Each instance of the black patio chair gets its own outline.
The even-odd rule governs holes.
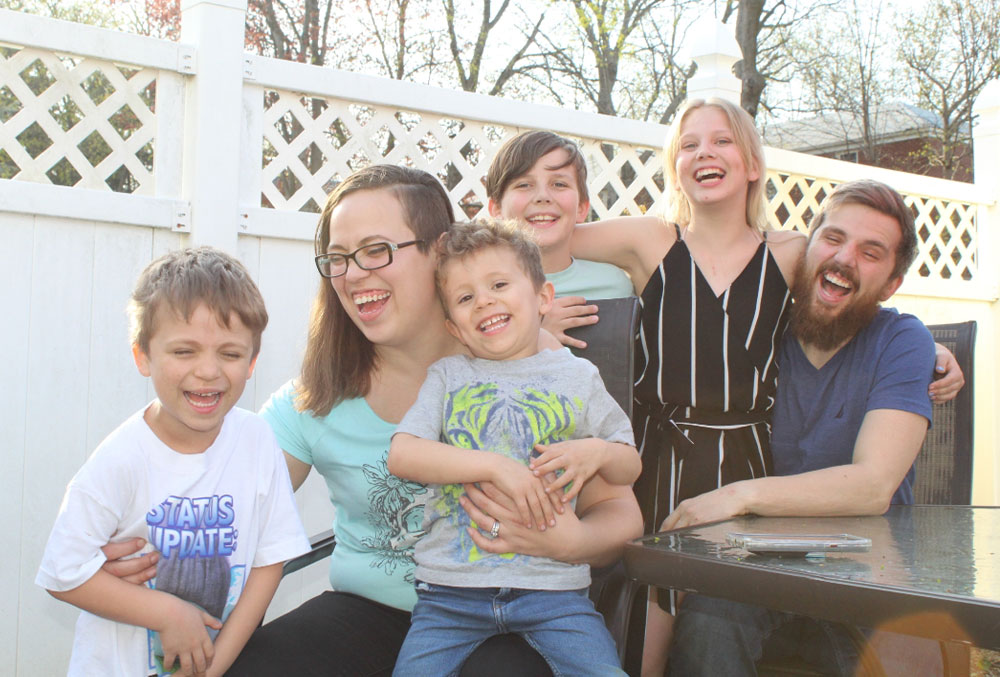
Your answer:
[[[919,504],[954,505],[971,505],[974,426],[974,353],[977,324],[974,320],[959,323],[928,325],[934,340],[952,351],[966,379],[964,387],[951,402],[934,405],[933,420],[915,464],[914,501]],[[968,674],[970,663],[970,650],[968,645],[956,643],[940,643],[944,675]]]
[[[574,354],[589,360],[597,366],[606,387],[631,420],[633,411],[634,353],[634,339],[638,330],[639,316],[639,303],[636,297],[596,300],[598,308],[599,323],[567,331],[570,335],[587,343],[587,349],[571,349]],[[607,626],[618,647],[619,657],[627,674],[639,676],[645,626],[645,587],[627,576],[622,561],[613,566],[593,570],[590,597],[598,611],[603,614]]]
[[[960,323],[932,325],[928,326],[936,342],[951,350],[965,376],[966,384],[952,401],[934,406],[932,424],[916,462],[914,492],[915,504],[970,505],[972,480],[974,401],[974,348],[977,325],[974,320]]]
[[[581,350],[572,349],[574,353],[591,361],[597,366],[608,390],[630,418],[632,413],[633,340],[638,329],[639,305],[636,297],[595,301],[600,319],[597,324],[570,330],[573,336],[587,342],[588,348]],[[642,639],[644,632],[645,605],[634,603],[645,595],[639,584],[628,578],[620,562],[619,565],[593,570],[590,596],[596,607],[603,615],[608,628],[614,638],[627,673],[638,676],[641,663]],[[330,556],[337,542],[331,529],[311,537],[311,551],[287,562],[283,569],[283,577]]]

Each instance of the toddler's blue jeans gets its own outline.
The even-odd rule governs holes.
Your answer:
[[[615,646],[601,616],[594,608],[586,589],[563,591],[531,590],[504,588],[459,588],[418,582],[416,586],[418,601],[413,611],[411,626],[399,654],[394,675],[457,675],[465,660],[479,644],[495,634],[512,633],[520,635],[547,661],[554,675],[587,676],[625,675],[620,667]]]

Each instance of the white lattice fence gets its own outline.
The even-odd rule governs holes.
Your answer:
[[[375,162],[397,163],[424,169],[438,176],[446,186],[458,212],[473,218],[487,202],[482,178],[501,143],[521,128],[336,99],[311,97],[286,91],[266,90],[263,95],[265,113],[261,206],[318,213],[329,190],[351,171]],[[581,147],[588,163],[592,216],[599,218],[642,213],[662,206],[663,175],[660,149],[585,137],[572,137]],[[976,204],[904,192],[906,200],[914,211],[920,244],[915,270],[922,278],[973,281],[977,272]],[[790,172],[785,168],[771,168],[767,175],[768,218],[773,227],[805,231],[823,200],[839,182],[850,179],[860,166],[844,163],[842,178],[818,178]]]
[[[914,267],[922,278],[937,278],[970,281],[976,278],[978,271],[978,232],[977,205],[913,195],[906,195],[907,202],[916,212],[916,223],[920,244],[920,251]]]
[[[446,186],[457,207],[468,207],[467,214],[473,215],[486,198],[480,179],[505,132],[503,128],[481,123],[468,123],[444,116],[378,107],[339,100],[310,97],[268,89],[262,93],[265,107],[261,189],[261,206],[302,211],[318,212],[331,188],[352,171],[373,163],[392,163],[421,168],[438,176]]]
[[[156,70],[13,45],[0,45],[0,177],[21,180],[127,193],[153,194],[155,188],[153,170],[156,85]]]
[[[420,168],[436,175],[445,184],[458,212],[473,218],[487,202],[483,180],[488,166],[500,145],[519,128],[402,109],[306,96],[291,92],[267,90],[262,93],[265,107],[261,189],[261,206],[312,212],[319,211],[330,189],[352,171],[372,163],[394,163]],[[591,170],[590,182],[594,212],[600,218],[616,215],[642,213],[659,198],[663,185],[656,150],[577,137]]]

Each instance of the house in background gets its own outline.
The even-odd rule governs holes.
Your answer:
[[[902,102],[892,102],[874,108],[870,118],[873,131],[871,148],[865,141],[861,114],[853,111],[827,111],[811,117],[769,125],[763,132],[765,145],[836,159],[931,176],[973,182],[973,160],[971,143],[964,143],[954,152],[958,157],[958,166],[952,177],[946,176],[941,166],[929,160],[930,156],[940,156],[942,144],[940,137],[941,120],[937,114]]]

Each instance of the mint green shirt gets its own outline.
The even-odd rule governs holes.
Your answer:
[[[556,296],[582,296],[588,300],[627,297],[636,295],[631,280],[627,274],[619,268],[610,264],[578,259],[574,259],[566,269],[545,276],[554,285]]]

